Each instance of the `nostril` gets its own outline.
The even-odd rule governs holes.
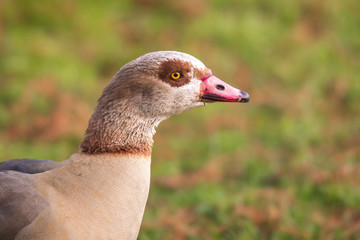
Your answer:
[[[217,87],[216,88],[221,91],[223,91],[225,88],[226,87],[220,84],[219,84],[215,86]]]

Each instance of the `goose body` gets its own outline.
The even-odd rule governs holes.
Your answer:
[[[79,152],[74,154],[68,159],[59,163],[43,160],[11,160],[0,164],[0,240],[15,239],[19,240],[52,239],[136,239],[139,231],[148,196],[150,181],[151,150],[156,127],[162,121],[171,116],[192,108],[200,106],[207,102],[221,101],[226,102],[246,102],[250,99],[247,93],[234,88],[212,75],[211,71],[200,61],[188,54],[171,51],[159,51],[144,55],[124,65],[105,88],[92,116]],[[30,161],[31,165],[26,165],[26,161]]]

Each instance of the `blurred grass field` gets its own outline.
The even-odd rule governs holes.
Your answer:
[[[360,1],[311,0],[297,1],[275,0],[210,1],[200,0],[168,1],[163,0],[109,1],[82,1],[58,0],[43,2],[28,0],[1,0],[0,5],[0,160],[25,157],[58,160],[66,159],[78,149],[90,116],[102,89],[123,64],[145,53],[158,50],[174,50],[188,52],[201,60],[221,79],[250,93],[251,101],[247,104],[213,104],[173,117],[160,125],[156,135],[153,153],[151,190],[139,239],[192,239],[288,239],[360,239],[360,5]]]

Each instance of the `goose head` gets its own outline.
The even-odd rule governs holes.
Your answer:
[[[134,114],[144,117],[168,117],[172,115],[177,114],[189,109],[204,105],[204,103],[221,102],[249,102],[249,95],[245,92],[237,89],[224,82],[213,75],[211,71],[199,60],[189,54],[172,51],[159,51],[146,54],[130,62],[123,66],[104,90],[103,97],[109,98],[113,101],[120,101],[127,105],[131,109]]]
[[[210,69],[205,66],[202,62],[189,54],[173,51],[159,51],[146,54],[124,65],[105,88],[96,108],[90,120],[84,141],[81,147],[83,152],[95,153],[112,152],[144,152],[143,148],[151,152],[152,137],[155,132],[155,127],[163,120],[171,116],[207,103],[218,102],[249,102],[249,94],[227,84],[213,75]]]

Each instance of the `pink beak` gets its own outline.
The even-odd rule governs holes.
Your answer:
[[[210,74],[208,74],[201,78],[202,82],[202,88],[201,99],[211,102],[240,102],[244,103],[249,102],[250,98],[248,93],[244,91],[235,88],[226,83],[209,73]]]

